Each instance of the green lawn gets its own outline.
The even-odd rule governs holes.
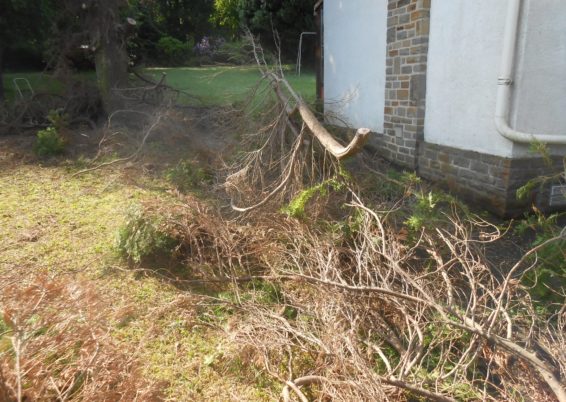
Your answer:
[[[202,67],[170,68],[150,68],[146,71],[158,79],[161,73],[167,73],[167,82],[174,87],[188,92],[198,97],[207,104],[226,104],[243,99],[248,92],[261,78],[256,66],[246,66],[242,67]],[[296,91],[308,101],[311,102],[315,100],[315,77],[313,73],[304,73],[299,77],[287,67],[287,78]]]
[[[46,283],[54,278],[65,281],[77,296],[73,301],[73,310],[83,300],[85,287],[90,290],[89,302],[96,300],[98,310],[104,302],[104,315],[109,320],[101,320],[100,350],[102,354],[109,344],[105,332],[132,360],[139,363],[140,371],[135,373],[153,382],[158,382],[168,401],[228,401],[227,395],[231,393],[246,401],[264,401],[273,400],[265,390],[266,386],[275,387],[276,383],[267,381],[254,365],[239,368],[239,351],[226,342],[223,330],[197,325],[196,304],[173,308],[175,302],[190,297],[191,293],[181,294],[174,285],[150,275],[137,275],[125,259],[119,257],[115,242],[118,231],[123,224],[131,207],[145,201],[176,202],[169,194],[169,184],[160,177],[146,176],[141,169],[118,167],[114,169],[102,169],[80,176],[72,176],[77,168],[69,162],[51,166],[21,162],[11,148],[13,143],[4,139],[0,144],[2,165],[0,171],[0,289],[7,283],[24,288],[32,283]],[[3,322],[0,314],[0,358],[10,332],[1,329]],[[155,262],[151,267],[155,272],[166,271],[169,267]],[[67,327],[73,318],[55,324],[52,329]],[[45,297],[46,309],[60,309],[49,304],[55,298]],[[80,309],[80,315],[89,317],[88,306]],[[2,299],[0,291],[0,308],[6,308]],[[42,312],[33,316],[39,323]],[[82,345],[81,335],[77,335],[77,344]],[[53,378],[58,381],[59,372],[53,372]],[[69,317],[73,317],[74,311],[69,310]],[[34,379],[36,371],[28,375]],[[48,367],[53,363],[41,362]],[[98,356],[98,346],[93,358]],[[36,384],[30,382],[26,388]]]
[[[57,93],[61,91],[62,87],[61,83],[50,74],[42,72],[17,72],[13,73],[5,73],[3,78],[6,97],[9,101],[20,98],[15,87],[14,79],[20,78],[24,78],[28,80],[34,92],[53,92]],[[25,83],[18,81],[18,83],[25,97],[29,96],[29,91]]]
[[[220,66],[218,67],[191,67],[169,68],[149,68],[145,71],[158,80],[162,72],[167,74],[167,83],[175,88],[183,90],[199,98],[206,105],[226,105],[243,99],[248,91],[261,79],[260,75],[254,66],[232,67]],[[18,77],[27,78],[35,92],[56,92],[61,90],[61,84],[55,79],[47,74],[38,72],[27,72],[23,73],[8,73],[3,77],[8,100],[16,98],[16,92],[14,88],[13,79]],[[299,78],[291,68],[286,67],[287,78],[296,91],[309,102],[313,102],[315,98],[315,74],[306,71]],[[81,78],[93,79],[93,73],[80,73]]]

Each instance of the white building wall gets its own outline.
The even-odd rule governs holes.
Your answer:
[[[338,119],[331,119],[331,123],[343,126],[366,127],[376,132],[383,132],[386,55],[387,0],[325,0],[323,17],[324,31],[324,90],[325,112],[336,115]]]
[[[432,2],[428,61],[425,130],[425,141],[436,144],[443,145],[506,157],[519,156],[526,152],[526,147],[513,144],[498,133],[493,123],[504,26],[507,7],[507,0],[436,0]],[[512,105],[511,127],[526,132],[566,135],[566,0],[524,0]]]
[[[522,16],[523,25],[519,46],[518,60],[519,70],[516,76],[515,87],[516,95],[514,100],[512,122],[513,127],[526,132],[566,135],[566,0],[526,0]]]

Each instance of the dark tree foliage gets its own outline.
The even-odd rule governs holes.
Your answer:
[[[198,39],[203,35],[210,34],[212,27],[210,20],[210,16],[213,10],[213,0],[167,0],[165,1],[158,1],[159,14],[155,20],[159,23],[165,33],[180,40],[185,40],[189,38]]]
[[[161,38],[168,37],[173,38],[188,44],[197,42],[201,37],[214,34],[214,26],[210,19],[214,6],[214,0],[134,0],[129,2],[136,19],[139,23],[136,35],[130,42],[130,52],[137,61],[146,59],[155,61],[158,57],[157,44]]]
[[[0,74],[3,66],[2,56],[5,52],[18,46],[34,47],[44,53],[51,67],[56,69],[64,67],[77,67],[73,65],[77,60],[90,58],[96,68],[98,85],[106,111],[111,110],[110,88],[127,84],[128,55],[126,49],[126,39],[134,27],[128,21],[129,1],[123,0],[0,0]],[[0,97],[4,94],[0,85]]]
[[[271,50],[274,50],[273,33],[273,29],[278,32],[281,42],[281,49],[283,57],[289,60],[293,60],[296,55],[300,34],[304,31],[315,31],[315,24],[313,12],[314,8],[315,0],[239,0],[238,7],[240,22],[243,26],[247,26],[253,33],[261,35],[262,44]]]
[[[156,45],[162,37],[166,35],[161,28],[155,17],[158,13],[156,3],[152,1],[137,1],[132,6],[132,12],[137,22],[137,29],[134,35],[128,42],[128,51],[132,62],[137,63],[147,60],[156,60],[158,56]]]
[[[4,99],[4,91],[3,87],[2,74],[5,64],[16,65],[15,59],[26,59],[26,63],[36,64],[41,61],[42,52],[55,8],[53,0],[0,0],[0,101]],[[7,56],[12,62],[8,64]]]

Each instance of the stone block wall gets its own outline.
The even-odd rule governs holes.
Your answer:
[[[422,142],[418,162],[420,176],[435,182],[466,200],[472,205],[480,206],[500,216],[511,217],[519,215],[526,211],[533,204],[544,210],[549,210],[546,191],[536,192],[531,199],[519,201],[516,196],[517,190],[533,178],[556,174],[564,170],[562,157],[554,157],[550,166],[541,158],[507,158]]]
[[[378,140],[380,152],[386,158],[400,165],[411,168],[417,168],[418,142],[423,139],[425,111],[427,61],[431,0],[389,0],[388,7],[387,36],[386,81],[384,117],[384,133]]]

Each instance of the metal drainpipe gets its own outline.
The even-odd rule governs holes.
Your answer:
[[[534,141],[540,141],[549,144],[566,144],[566,135],[537,134],[521,132],[517,131],[510,127],[508,121],[509,117],[511,94],[511,87],[513,83],[513,74],[516,52],[516,46],[520,16],[520,11],[522,0],[508,0],[508,8],[504,34],[503,47],[497,94],[495,117],[496,128],[501,135],[512,141],[522,143],[530,143]]]

